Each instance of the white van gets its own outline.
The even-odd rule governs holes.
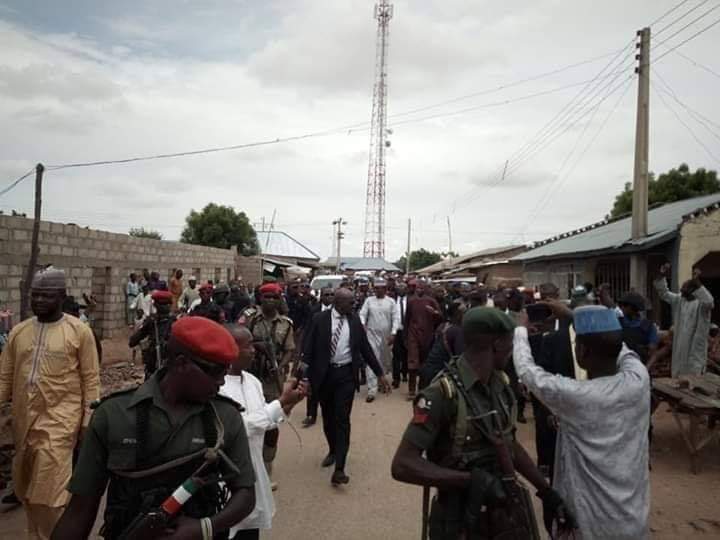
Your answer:
[[[338,288],[343,281],[347,279],[345,275],[323,275],[315,277],[312,281],[310,285],[312,290],[319,292],[323,288],[331,287],[333,290]]]

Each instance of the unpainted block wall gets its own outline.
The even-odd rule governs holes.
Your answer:
[[[144,268],[159,272],[162,279],[169,280],[172,270],[182,268],[186,277],[194,273],[199,281],[236,278],[236,253],[234,249],[219,249],[173,242],[131,237],[127,235],[89,229],[70,224],[41,222],[39,241],[40,253],[38,261],[39,266],[52,264],[67,271],[69,293],[81,299],[82,293],[94,293],[99,303],[94,315],[96,331],[105,339],[125,325],[125,286],[130,272],[139,272]],[[13,320],[19,321],[20,299],[20,286],[29,257],[32,232],[32,219],[20,217],[0,215],[0,309],[8,308],[17,314]]]

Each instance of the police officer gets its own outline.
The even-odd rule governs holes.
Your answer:
[[[294,330],[292,320],[286,316],[280,314],[279,310],[282,303],[282,288],[276,283],[266,283],[260,289],[260,309],[247,310],[241,320],[253,335],[257,353],[255,362],[250,372],[262,381],[265,399],[269,403],[279,398],[286,372],[295,351]],[[279,430],[275,429],[265,432],[263,455],[268,474],[272,476],[272,464],[277,453]],[[272,488],[278,487],[274,483]]]
[[[107,540],[117,539],[144,518],[161,507],[168,514],[178,516],[169,523],[174,532],[167,537],[172,539],[225,538],[230,527],[248,515],[254,507],[254,476],[246,433],[238,404],[217,394],[229,365],[238,358],[238,348],[230,333],[217,323],[201,317],[184,317],[173,326],[168,351],[168,363],[138,388],[113,394],[102,401],[95,411],[83,440],[78,461],[67,489],[72,495],[69,505],[53,532],[52,540],[75,540],[88,538],[95,520],[98,507],[107,487],[107,501],[104,526],[101,535]],[[202,481],[205,485],[195,492],[190,486]],[[225,488],[229,489],[231,496],[226,502]]]
[[[129,347],[133,348],[147,338],[149,343],[142,351],[146,379],[150,377],[156,370],[164,364],[168,357],[167,345],[171,332],[171,328],[177,318],[171,313],[173,297],[169,291],[155,290],[151,295],[156,312],[148,317],[140,328],[129,337]]]
[[[451,361],[447,368],[415,398],[413,418],[406,430],[392,464],[392,474],[396,480],[438,489],[429,515],[430,540],[466,538],[470,540],[494,538],[506,533],[508,538],[539,538],[531,505],[526,493],[516,481],[515,469],[538,490],[537,495],[542,499],[547,527],[555,521],[564,530],[574,525],[560,497],[548,484],[524,449],[515,439],[516,402],[503,369],[512,353],[514,324],[509,316],[497,309],[479,307],[468,310],[463,318],[462,327],[465,346],[464,353]]]
[[[202,285],[199,290],[200,302],[189,310],[189,314],[193,316],[198,316],[207,318],[216,322],[222,322],[224,315],[224,310],[213,301],[213,293],[214,289],[212,284],[208,282]]]

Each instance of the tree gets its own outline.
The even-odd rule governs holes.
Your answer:
[[[720,185],[716,171],[699,168],[694,172],[690,172],[688,165],[683,163],[677,169],[673,168],[669,172],[661,174],[656,180],[653,173],[649,173],[648,196],[648,204],[667,203],[720,192]],[[632,203],[633,191],[631,183],[626,183],[623,191],[617,195],[609,217],[615,218],[632,212]]]
[[[409,267],[411,272],[439,262],[446,257],[457,257],[457,253],[451,252],[447,253],[443,252],[432,252],[421,248],[421,249],[410,252],[410,265]],[[404,271],[406,264],[406,256],[404,255],[394,264]]]
[[[199,212],[192,210],[186,219],[186,225],[181,236],[181,242],[227,249],[234,245],[242,255],[254,255],[259,253],[259,249],[256,234],[245,212],[237,212],[231,207],[210,203]]]
[[[158,240],[162,240],[163,238],[161,233],[157,231],[149,229],[145,229],[144,227],[135,227],[130,229],[128,234],[133,237],[154,239]]]

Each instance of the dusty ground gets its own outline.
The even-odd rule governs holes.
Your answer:
[[[293,414],[292,422],[297,429],[302,445],[290,425],[283,426],[275,476],[281,485],[275,496],[278,508],[273,530],[262,537],[272,539],[367,540],[383,535],[394,540],[416,540],[420,535],[421,489],[392,481],[389,472],[391,459],[410,413],[409,405],[397,391],[391,397],[382,397],[373,404],[367,404],[361,399],[356,400],[353,416],[352,446],[347,471],[351,478],[350,485],[339,489],[331,488],[329,481],[330,471],[319,466],[326,449],[320,425],[305,430],[298,427],[305,411],[302,406]],[[670,414],[663,405],[655,415],[655,442],[651,457],[653,465],[651,476],[652,497],[651,524],[653,538],[663,540],[702,538],[720,538],[720,514],[717,509],[720,480],[720,447],[716,443],[705,448],[701,455],[701,475],[690,475],[686,450]],[[0,538],[21,538],[24,524],[23,512],[17,509],[0,515]],[[519,438],[534,453],[532,420],[528,425],[520,425]]]

